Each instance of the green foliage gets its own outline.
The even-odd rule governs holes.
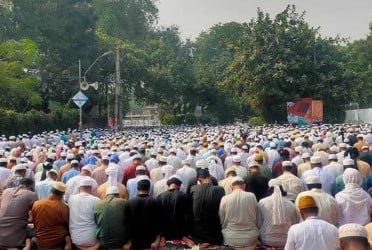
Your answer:
[[[36,44],[32,41],[28,39],[23,39],[19,41],[10,40],[0,43],[0,92],[3,93],[0,98],[0,107],[5,107],[24,112],[34,107],[37,107],[41,102],[41,95],[37,92],[38,82],[34,72],[38,64],[39,57],[37,51]]]
[[[343,105],[355,100],[363,106],[372,102],[372,29],[367,38],[347,44],[342,39],[321,37],[317,29],[312,27],[306,22],[304,13],[297,13],[295,6],[288,6],[285,10],[272,17],[258,9],[256,18],[247,23],[228,23],[215,25],[198,37],[195,42],[181,40],[178,27],[155,28],[158,12],[154,0],[119,0],[115,1],[99,0],[2,0],[0,4],[0,92],[8,94],[0,96],[0,106],[6,114],[7,129],[18,126],[25,129],[33,124],[24,126],[32,115],[38,118],[46,116],[43,126],[52,128],[63,123],[78,125],[62,115],[60,105],[48,105],[52,102],[60,103],[65,107],[71,106],[71,98],[78,90],[78,60],[81,60],[83,74],[97,57],[108,51],[114,51],[115,45],[120,44],[121,79],[123,115],[128,111],[131,98],[141,105],[156,104],[160,107],[160,119],[167,124],[196,123],[224,123],[236,120],[249,121],[253,124],[286,120],[286,102],[305,97],[324,100],[325,121],[342,121]],[[106,118],[107,106],[112,107],[108,110],[113,115],[115,67],[113,55],[100,58],[93,66],[86,76],[88,83],[100,81],[99,90],[90,89],[84,92],[90,99],[83,108],[85,114],[97,106],[99,115]],[[196,105],[203,106],[203,115],[197,120],[193,113]],[[46,114],[31,109],[38,109],[52,113]],[[26,112],[23,116],[16,112]]]
[[[255,117],[251,117],[248,122],[251,126],[261,126],[265,124],[265,119],[263,117],[253,116]]]
[[[79,113],[77,109],[58,108],[54,112],[47,114],[41,111],[33,110],[23,113],[18,113],[12,110],[0,109],[0,114],[1,120],[0,127],[0,131],[5,134],[11,135],[23,133],[26,131],[29,131],[33,133],[39,133],[43,131],[58,129],[62,129],[73,128],[77,127],[79,119]]]

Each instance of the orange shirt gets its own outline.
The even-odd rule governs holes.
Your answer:
[[[34,223],[35,230],[38,246],[40,248],[59,248],[65,244],[65,236],[69,234],[68,228],[69,216],[69,210],[68,206],[64,204],[61,200],[57,199],[52,196],[46,198],[35,202],[32,208],[31,212]]]
[[[106,182],[102,184],[97,188],[97,198],[98,196],[101,200],[105,199],[106,195],[107,182]],[[123,184],[119,183],[117,185],[119,192],[119,198],[125,199],[126,200],[128,199],[128,195],[126,187]]]

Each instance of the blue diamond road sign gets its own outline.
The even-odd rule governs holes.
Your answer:
[[[76,105],[80,108],[87,102],[88,98],[83,92],[80,91],[78,92],[74,95],[72,99]]]

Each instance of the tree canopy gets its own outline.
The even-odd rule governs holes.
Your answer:
[[[36,109],[50,113],[51,101],[65,107],[74,108],[70,98],[79,90],[78,63],[80,59],[83,73],[92,65],[86,77],[88,82],[100,82],[98,91],[88,89],[89,102],[83,107],[86,114],[97,106],[101,118],[105,120],[113,102],[113,89],[114,61],[111,53],[116,43],[120,43],[123,112],[128,112],[130,99],[144,105],[155,104],[160,108],[160,118],[168,123],[195,122],[194,109],[200,105],[203,109],[202,121],[224,123],[239,120],[247,121],[253,117],[269,122],[286,120],[286,102],[305,97],[323,100],[326,121],[342,121],[345,104],[356,101],[365,106],[372,102],[372,24],[369,36],[364,39],[352,42],[338,37],[322,37],[318,29],[307,24],[305,13],[298,13],[292,4],[273,17],[259,9],[255,18],[246,23],[231,22],[215,25],[198,36],[195,41],[183,40],[177,27],[157,27],[158,10],[154,0],[119,0],[115,1],[99,0],[5,0],[0,2],[0,92],[9,94],[0,97],[0,107],[20,112]],[[102,54],[107,54],[91,65]]]

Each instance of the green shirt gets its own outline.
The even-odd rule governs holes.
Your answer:
[[[127,243],[126,229],[125,210],[127,203],[125,199],[117,198],[113,195],[108,195],[105,199],[97,203],[94,208],[94,218],[97,225],[97,229],[96,236],[100,243],[101,247],[106,248],[122,248],[123,245]]]

